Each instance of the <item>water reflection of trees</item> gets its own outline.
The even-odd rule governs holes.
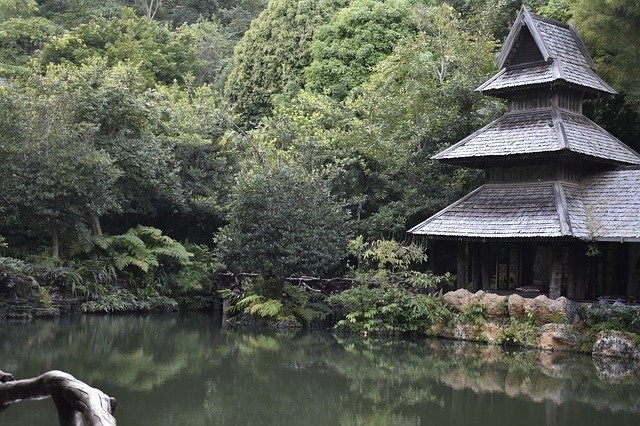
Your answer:
[[[121,424],[136,424],[136,420],[145,419],[147,424],[298,424],[302,423],[356,425],[410,425],[423,423],[450,424],[455,413],[458,422],[473,421],[475,416],[487,415],[489,404],[503,419],[518,419],[521,409],[536,410],[538,422],[566,404],[583,404],[581,409],[593,416],[596,410],[640,413],[640,381],[636,373],[619,376],[604,374],[590,358],[529,351],[506,352],[496,347],[429,340],[373,339],[334,336],[324,333],[297,335],[268,331],[220,330],[208,316],[165,317],[142,316],[82,317],[14,324],[0,329],[0,359],[5,370],[15,372],[18,377],[28,377],[53,368],[67,371],[119,398],[118,416]],[[527,401],[544,402],[533,407]],[[598,424],[596,419],[582,424]]]

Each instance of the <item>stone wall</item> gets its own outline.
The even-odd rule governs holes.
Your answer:
[[[624,358],[640,362],[640,335],[626,332],[611,330],[600,331],[596,334],[580,313],[592,308],[588,305],[580,305],[564,297],[551,299],[544,295],[531,299],[516,294],[505,296],[479,291],[473,294],[464,288],[443,294],[443,300],[453,313],[452,317],[431,326],[429,335],[468,341],[477,341],[492,344],[509,345],[536,348],[548,351],[568,351],[592,353],[596,357]]]

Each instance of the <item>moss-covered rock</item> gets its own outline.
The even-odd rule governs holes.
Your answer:
[[[599,357],[630,358],[640,360],[640,336],[630,333],[612,330],[603,331],[598,334],[592,350],[592,355]]]

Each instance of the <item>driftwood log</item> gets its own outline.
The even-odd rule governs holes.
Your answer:
[[[11,374],[0,371],[0,411],[8,407],[8,406],[21,400],[36,399],[51,397],[58,411],[60,426],[109,426],[116,425],[116,421],[113,415],[116,407],[116,398],[110,397],[98,389],[94,388],[64,372],[53,370],[34,378],[19,380],[15,380]]]

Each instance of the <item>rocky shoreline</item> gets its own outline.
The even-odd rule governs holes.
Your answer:
[[[640,334],[598,326],[590,322],[594,311],[610,309],[603,315],[609,315],[612,322],[621,308],[640,320],[640,307],[605,305],[594,303],[577,303],[563,297],[554,300],[542,295],[532,298],[525,298],[516,294],[505,296],[479,291],[473,294],[464,288],[443,294],[443,301],[454,313],[453,317],[439,322],[430,327],[428,334],[435,337],[487,343],[488,344],[525,347],[551,351],[563,351],[589,353],[601,357],[625,358],[640,362]],[[477,312],[475,316],[468,313]]]

